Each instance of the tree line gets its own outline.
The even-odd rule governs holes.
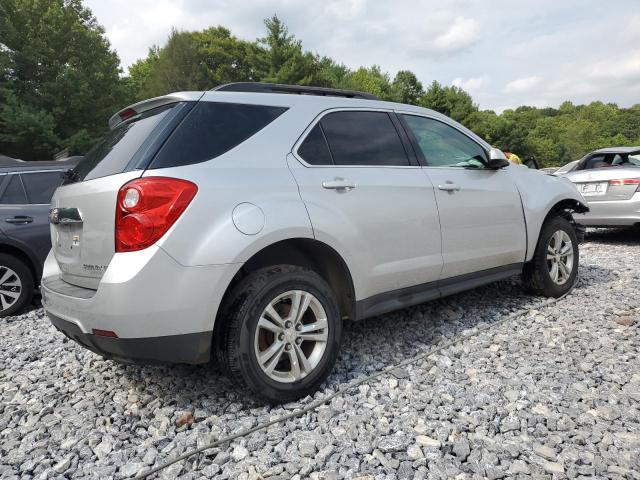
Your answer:
[[[266,19],[264,37],[251,41],[239,39],[227,28],[220,26],[198,31],[172,31],[164,45],[151,47],[146,57],[135,62],[124,76],[119,59],[106,39],[104,30],[81,0],[0,0],[0,154],[31,160],[49,159],[57,151],[67,149],[72,153],[84,153],[106,131],[108,118],[117,110],[136,101],[180,90],[206,90],[221,84],[240,81],[257,81],[351,89],[373,93],[383,99],[431,108],[457,120],[497,147],[507,146],[523,158],[535,157],[542,166],[559,165],[579,158],[589,151],[606,146],[640,144],[640,104],[627,108],[595,101],[586,106],[565,102],[557,108],[539,108],[523,106],[500,113],[480,109],[469,94],[460,88],[433,81],[425,86],[410,70],[399,71],[393,77],[378,66],[351,69],[331,58],[308,51],[277,16]]]

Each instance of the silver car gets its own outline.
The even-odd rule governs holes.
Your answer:
[[[558,297],[570,289],[577,275],[579,232],[571,214],[588,210],[582,197],[570,182],[508,163],[503,154],[451,119],[424,108],[380,101],[368,94],[328,89],[251,83],[226,85],[213,91],[177,93],[131,105],[110,118],[111,130],[74,170],[54,195],[50,217],[53,248],[44,266],[43,303],[52,323],[67,336],[102,356],[120,361],[204,363],[215,358],[238,384],[271,402],[288,401],[313,392],[330,373],[340,347],[343,321],[363,319],[521,274],[528,291]]]
[[[554,175],[564,177],[572,181],[588,202],[591,211],[578,217],[581,224],[594,227],[627,226],[640,225],[640,147],[614,147],[597,150],[588,154],[579,161],[572,162],[556,171]]]

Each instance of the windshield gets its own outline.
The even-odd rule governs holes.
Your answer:
[[[89,180],[124,172],[136,153],[154,130],[162,121],[175,104],[171,104],[146,111],[117,126],[106,134],[84,157],[73,170],[68,173],[66,183],[77,181]]]
[[[557,174],[561,174],[566,173],[572,170],[576,166],[579,161],[573,161],[561,167],[553,173]]]

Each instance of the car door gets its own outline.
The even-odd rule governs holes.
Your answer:
[[[457,128],[440,120],[424,116],[401,114],[400,116],[425,164],[424,171],[435,187],[435,195],[440,216],[443,262],[442,279],[477,273],[490,273],[486,270],[518,265],[524,261],[526,253],[526,229],[520,196],[515,183],[510,177],[508,168],[522,168],[514,166],[497,170],[486,168],[487,152],[480,144]]]
[[[421,172],[414,155],[412,164],[408,151],[410,147],[405,133],[392,112],[362,109],[327,112],[310,126],[295,147],[288,160],[292,172],[299,186],[301,196],[308,211],[316,238],[334,247],[345,259],[350,267],[358,300],[405,287],[436,281],[440,274],[442,262],[438,216],[433,186]]]
[[[48,219],[49,203],[55,190],[62,180],[62,171],[40,171],[13,173],[7,175],[4,183],[5,188],[0,201],[0,210],[2,217],[2,230],[8,236],[21,243],[26,245],[42,264],[51,247],[50,230]]]

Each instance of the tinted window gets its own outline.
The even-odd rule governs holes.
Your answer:
[[[19,174],[12,174],[8,175],[9,179],[9,182],[0,200],[0,203],[5,204],[26,204],[27,202],[26,196]]]
[[[171,104],[144,112],[130,120],[119,125],[108,132],[104,138],[91,149],[74,169],[74,180],[78,181],[98,178],[123,172],[133,157],[153,131],[167,115],[175,104]]]
[[[230,150],[249,138],[274,120],[287,109],[282,107],[226,103],[200,102],[187,116],[177,129],[173,133],[151,164],[150,168],[160,168],[192,164],[212,159]]]
[[[32,204],[49,204],[56,189],[62,182],[62,172],[58,171],[54,171],[52,172],[23,173],[22,178],[27,194],[28,202]]]
[[[413,134],[429,166],[453,166],[482,168],[486,159],[486,154],[483,148],[477,143],[458,130],[442,122],[428,118],[410,115],[403,115],[410,130]]]
[[[298,149],[298,154],[308,163],[314,165],[329,165],[333,163],[332,158],[319,123],[314,127]]]
[[[408,158],[396,129],[387,113],[383,112],[344,111],[327,114],[321,121],[335,165],[366,165],[405,166],[409,164]]]

